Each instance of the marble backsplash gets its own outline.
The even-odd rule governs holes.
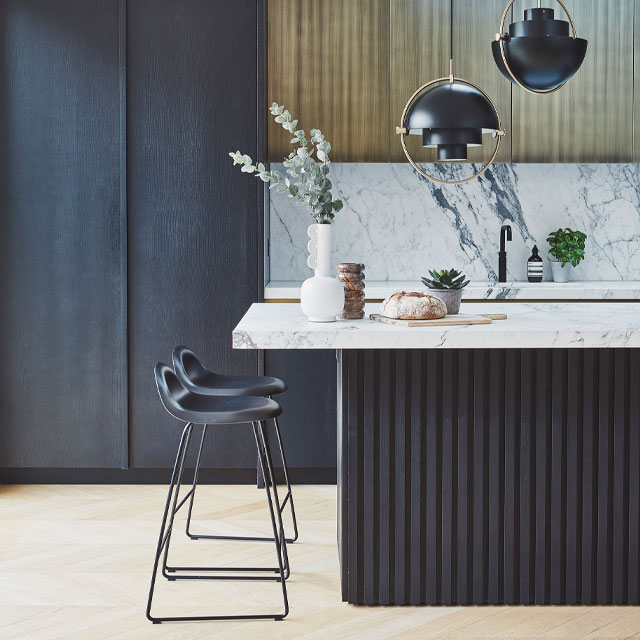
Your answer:
[[[331,166],[334,197],[342,199],[345,205],[333,224],[333,262],[363,262],[368,280],[417,280],[431,268],[455,267],[464,271],[472,280],[497,280],[500,226],[509,222],[513,230],[513,241],[508,243],[508,280],[526,280],[526,262],[536,243],[545,262],[545,281],[552,278],[547,259],[547,233],[561,226],[582,230],[588,235],[585,260],[575,271],[575,280],[640,280],[640,164],[496,164],[478,180],[458,186],[441,185],[424,179],[407,164],[336,164]],[[313,220],[294,200],[270,191],[270,280],[303,280],[312,274],[306,263],[306,228]],[[470,170],[468,166],[431,165],[429,170],[449,178]]]

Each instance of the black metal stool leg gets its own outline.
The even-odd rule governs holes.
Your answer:
[[[173,470],[168,493],[165,505],[159,537],[155,555],[151,581],[146,612],[146,617],[155,624],[162,621],[151,616],[151,608],[157,573],[160,558],[163,548],[166,543],[166,525],[174,489],[179,472],[183,465],[187,447],[188,436],[191,432],[193,426],[190,422],[183,430]]]
[[[257,431],[260,437],[264,454],[264,461],[266,464],[266,474],[264,468],[264,463],[261,463],[265,480],[265,486],[267,486],[266,480],[268,473],[268,478],[272,488],[275,503],[277,506],[278,535],[280,539],[282,558],[283,556],[283,564],[285,572],[285,578],[288,578],[290,574],[289,562],[281,510],[276,485],[267,431],[263,422],[258,422],[258,427]]]
[[[263,428],[262,423],[258,422],[253,425],[254,435],[258,454],[259,468],[263,476],[265,483],[264,490],[273,492],[275,489],[274,500],[276,505],[279,505],[277,494],[277,488],[275,482],[275,476],[271,464],[271,458],[267,459],[266,453],[268,444],[263,436]],[[281,512],[277,509],[278,514],[277,519],[279,535],[278,536],[284,571],[284,576],[287,580],[290,575],[290,570],[286,546],[287,542],[284,536],[284,530],[282,525]],[[271,541],[277,541],[274,537]]]
[[[277,418],[274,418],[274,422],[276,435],[281,458],[283,466],[283,472],[287,490],[285,497],[280,507],[281,512],[283,511],[286,505],[287,501],[289,501],[290,508],[293,526],[293,537],[285,539],[287,543],[294,543],[298,538],[298,533],[297,522],[291,486],[289,478],[288,469],[279,424]]]
[[[244,536],[231,536],[204,534],[196,534],[191,532],[190,527],[192,513],[195,494],[204,443],[207,431],[207,425],[204,425],[203,431],[194,473],[194,479],[190,497],[186,526],[186,533],[188,537],[194,540],[202,539],[219,540],[228,540],[262,542],[272,542],[275,540],[270,537]],[[293,523],[294,535],[292,538],[287,538],[286,542],[291,543],[295,542],[298,537],[297,525],[288,476],[288,472],[278,425],[276,420],[276,430],[280,451],[283,462],[284,473],[288,491],[280,507],[282,513],[289,499]]]
[[[280,581],[279,567],[213,567],[191,566],[169,566],[167,562],[169,545],[173,524],[173,518],[189,498],[191,510],[196,489],[204,442],[208,425],[203,425],[203,431],[194,473],[194,479],[192,488],[176,506],[178,496],[176,492],[172,509],[172,515],[167,530],[169,534],[163,559],[162,572],[163,576],[169,580],[215,580]],[[190,534],[191,539],[241,540],[264,541],[275,542],[274,538],[238,536],[197,535]],[[253,574],[258,573],[272,573],[277,575],[200,575],[203,573],[211,574],[222,573],[228,574],[241,573]],[[287,559],[285,563],[285,580],[289,577],[290,573]],[[177,492],[181,485],[182,469],[177,478]],[[260,454],[260,444],[256,438],[259,456]],[[189,527],[189,518],[186,526]]]
[[[240,571],[274,571],[279,574],[273,577],[259,576],[165,576],[171,579],[201,579],[205,578],[223,580],[276,580],[282,584],[284,608],[283,613],[271,614],[203,616],[180,616],[159,618],[151,616],[151,605],[160,558],[164,548],[164,558],[165,564],[175,515],[182,505],[194,494],[189,491],[179,504],[177,502],[184,465],[193,426],[190,422],[184,429],[174,467],[164,513],[155,557],[146,615],[149,620],[156,624],[164,622],[241,620],[280,620],[287,616],[289,610],[282,550],[285,543],[282,537],[282,526],[280,518],[279,533],[276,524],[278,509],[274,509],[274,500],[277,505],[277,497],[272,501],[270,489],[271,481],[267,485],[267,496],[278,562],[278,569],[256,569],[225,567],[217,568],[204,568],[182,567],[167,568],[168,571],[183,570],[225,571],[229,572]],[[261,461],[263,455],[258,445]],[[271,470],[268,478],[273,479]],[[257,443],[258,436],[254,427]]]
[[[202,454],[208,425],[204,424],[198,454],[194,471],[193,484],[189,504],[185,530],[188,537],[196,540],[198,536],[195,536],[190,533],[190,525],[195,494],[199,473]]]
[[[173,581],[174,576],[169,576],[166,571],[168,555],[175,516],[177,512],[183,505],[189,494],[176,507],[179,494],[184,470],[184,466],[194,425],[190,423],[191,425],[186,437],[186,440],[175,484],[175,492],[173,496],[173,503],[171,509],[171,513],[165,535],[166,541],[164,547],[162,573],[165,578]]]
[[[261,468],[265,482],[265,487],[270,513],[278,563],[280,572],[284,606],[284,611],[278,619],[282,619],[287,616],[289,609],[286,585],[286,579],[290,573],[289,569],[287,551],[277,493],[277,489],[275,484],[267,438],[265,437],[262,422],[253,425]],[[273,501],[271,496],[270,485],[274,493]],[[277,526],[275,513],[277,515]],[[265,461],[267,467],[265,471]]]

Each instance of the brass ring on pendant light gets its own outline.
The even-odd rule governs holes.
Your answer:
[[[519,81],[511,69],[507,61],[504,46],[505,35],[503,33],[504,26],[508,12],[516,0],[509,0],[509,1],[503,13],[500,24],[498,33],[496,33],[495,40],[499,42],[499,46],[502,60],[505,67],[512,80],[521,88],[530,93],[536,95],[546,95],[554,93],[563,87],[566,83],[566,81],[561,84],[557,87],[547,90],[535,90],[528,87]],[[577,39],[577,34],[573,20],[566,6],[562,0],[556,0],[562,7],[569,21],[571,27],[573,40]]]
[[[481,176],[493,163],[498,153],[500,147],[501,139],[507,133],[503,130],[500,115],[494,103],[488,95],[479,87],[469,81],[455,77],[449,76],[430,81],[422,86],[411,96],[404,109],[402,114],[400,127],[396,128],[396,133],[400,134],[402,148],[409,162],[418,173],[424,177],[437,183],[451,185],[463,184]],[[443,82],[453,83],[453,81],[467,85],[475,89],[481,93],[491,105],[498,119],[498,130],[496,136],[496,144],[492,155],[488,162],[477,172],[473,175],[464,179],[453,181],[442,180],[426,173],[418,165],[411,157],[406,146],[405,137],[409,132],[405,127],[405,118],[412,104],[419,94],[433,85]]]

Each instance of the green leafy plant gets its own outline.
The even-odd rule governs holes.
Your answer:
[[[555,260],[561,262],[563,268],[569,263],[575,267],[584,259],[585,251],[585,242],[587,238],[586,234],[580,231],[575,231],[569,228],[560,228],[556,231],[550,233],[547,239],[550,248],[549,253]]]
[[[289,142],[297,147],[283,161],[288,177],[284,177],[278,170],[267,171],[264,164],[260,162],[254,165],[251,157],[238,151],[229,153],[235,165],[241,165],[241,172],[252,174],[280,192],[296,199],[297,203],[310,209],[311,214],[318,224],[330,224],[336,213],[343,208],[342,200],[334,200],[331,192],[332,184],[329,178],[329,171],[331,145],[319,129],[310,129],[310,141],[306,139],[305,131],[297,128],[298,120],[294,120],[288,110],[274,102],[269,109],[275,120],[288,132],[293,135]]]
[[[430,270],[429,273],[431,278],[422,277],[422,282],[430,289],[441,289],[456,290],[464,288],[469,284],[469,280],[464,281],[466,276],[454,269],[444,269],[439,271],[435,270]]]

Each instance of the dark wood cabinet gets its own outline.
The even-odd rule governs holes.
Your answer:
[[[379,162],[388,160],[388,144],[386,136],[389,120],[388,79],[389,71],[389,0],[268,0],[267,99],[285,105],[300,122],[302,129],[320,128],[332,144],[332,160],[349,162],[356,158],[362,161]],[[269,160],[280,162],[290,151],[290,136],[270,119],[267,127]]]
[[[119,4],[117,0],[58,0],[6,0],[0,4],[0,26],[4,40],[0,57],[0,126],[2,130],[0,149],[0,292],[3,301],[0,324],[0,377],[2,384],[2,426],[0,430],[0,467],[120,467],[126,460],[123,444],[127,417],[125,291],[120,133],[121,127],[119,56]]]
[[[430,80],[448,76],[450,48],[450,0],[375,0],[362,7],[349,0],[268,0],[268,99],[289,105],[303,126],[321,127],[333,144],[333,160],[348,162],[406,162],[395,129],[399,124],[403,108],[414,91]],[[580,70],[561,91],[548,96],[531,95],[516,87],[501,75],[493,60],[491,45],[507,0],[455,0],[453,22],[454,74],[481,87],[495,101],[507,133],[496,161],[503,162],[637,162],[640,144],[634,141],[634,116],[637,123],[640,107],[634,87],[638,82],[638,65],[634,65],[640,46],[636,46],[638,11],[636,0],[566,0],[580,36],[589,40],[588,54]],[[268,158],[279,162],[288,151],[286,135],[269,123]],[[434,151],[422,149],[417,135],[407,141],[412,157],[419,161],[434,161]],[[487,136],[482,149],[471,150],[470,161],[487,160],[496,142]],[[514,4],[510,20],[522,21],[524,9],[536,3],[519,0]],[[560,5],[553,1],[558,19],[566,19]]]
[[[520,90],[513,89],[513,112],[512,141],[514,162],[631,162],[638,159],[633,156],[634,132],[633,119],[634,103],[639,101],[634,95],[634,16],[635,0],[574,0],[566,3],[575,21],[579,37],[586,38],[589,42],[586,57],[580,70],[559,92],[546,96],[532,95]],[[519,7],[516,19],[521,19],[522,12]]]
[[[181,427],[160,407],[152,370],[157,361],[170,362],[172,347],[181,342],[193,347],[212,368],[232,373],[256,373],[258,355],[231,349],[231,330],[251,304],[263,298],[263,184],[233,168],[228,152],[239,148],[255,157],[264,155],[263,55],[264,15],[263,2],[213,3],[208,0],[55,0],[14,0],[0,4],[4,45],[1,58],[0,123],[3,129],[0,181],[3,266],[0,275],[3,302],[0,367],[4,391],[0,455],[1,477],[7,480],[89,480],[166,479],[166,474],[139,475],[144,471],[172,466]],[[204,465],[208,467],[247,472],[230,479],[255,478],[255,452],[251,428],[223,427],[212,430]]]
[[[279,422],[286,448],[288,465],[294,482],[332,482],[336,480],[335,473],[337,461],[336,356],[334,351],[316,350],[303,351],[297,350],[269,350],[264,352],[264,366],[265,374],[279,377],[287,382],[288,390],[276,398],[284,410]]]
[[[263,105],[260,95],[257,51],[260,23],[258,2],[212,3],[208,0],[128,0],[127,101],[127,174],[129,209],[129,341],[131,466],[136,467],[167,467],[173,463],[180,427],[159,404],[152,368],[158,360],[170,363],[172,347],[180,343],[191,346],[211,368],[235,374],[252,374],[257,370],[257,354],[231,349],[231,331],[249,306],[260,299],[263,232],[263,184],[234,167],[227,152],[238,149],[257,158]],[[211,431],[204,466],[255,468],[251,428],[219,427]]]
[[[389,99],[391,107],[390,119],[386,127],[391,162],[405,162],[406,158],[402,150],[399,137],[395,132],[408,99],[420,86],[434,79],[448,76],[451,44],[450,18],[450,0],[435,0],[429,3],[418,0],[390,0],[390,56]],[[453,33],[454,74],[479,86],[495,103],[507,132],[511,127],[511,87],[495,66],[490,47],[490,34],[495,32],[504,7],[504,0],[457,0],[454,4]],[[412,157],[421,162],[434,162],[436,157],[435,150],[422,148],[420,136],[408,136],[406,142]],[[495,139],[485,135],[482,148],[470,149],[469,159],[475,162],[483,161],[490,157],[495,145]],[[506,138],[501,145],[497,161],[508,163],[511,159],[510,138]]]

